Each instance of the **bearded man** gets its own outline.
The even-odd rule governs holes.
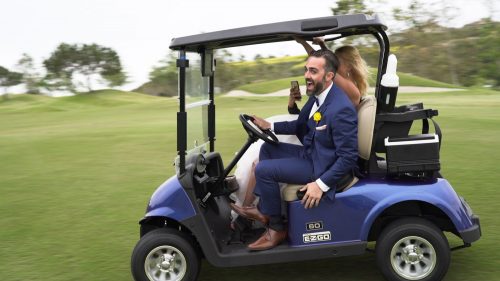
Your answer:
[[[304,146],[282,143],[276,145],[264,143],[260,150],[259,161],[255,169],[256,183],[254,194],[260,198],[258,207],[239,207],[233,204],[233,209],[241,216],[260,221],[267,226],[266,232],[256,241],[248,245],[248,249],[256,251],[271,249],[287,239],[287,230],[281,215],[281,200],[279,183],[302,184],[306,185],[300,190],[305,192],[302,203],[306,209],[318,206],[322,200],[334,200],[336,185],[346,174],[356,168],[358,155],[357,146],[357,112],[352,103],[342,89],[333,84],[340,63],[334,53],[328,50],[319,50],[310,53],[305,65],[305,71],[304,75],[309,98],[296,121],[271,123],[254,115],[254,123],[264,130],[270,129],[279,134],[295,134]]]

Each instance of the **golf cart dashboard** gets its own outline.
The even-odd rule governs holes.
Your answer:
[[[210,152],[208,153],[200,153],[192,155],[186,159],[186,171],[182,178],[191,181],[197,198],[201,200],[205,199],[207,196],[217,196],[225,193],[223,174],[224,176],[224,169],[222,159],[219,153],[215,152]]]

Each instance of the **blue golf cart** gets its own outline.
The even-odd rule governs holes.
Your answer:
[[[480,222],[465,200],[456,193],[448,181],[441,176],[439,154],[442,136],[439,127],[433,118],[439,111],[426,108],[420,103],[395,107],[398,85],[391,82],[390,76],[395,74],[395,58],[389,55],[390,46],[384,23],[376,16],[357,14],[290,21],[233,29],[172,39],[170,48],[178,52],[178,87],[179,109],[177,113],[177,157],[175,161],[176,174],[164,182],[152,195],[144,217],[140,221],[140,239],[132,253],[131,263],[133,278],[138,281],[181,280],[197,280],[202,257],[215,267],[231,267],[310,260],[363,254],[370,251],[367,243],[375,241],[375,254],[379,269],[387,280],[441,280],[449,268],[451,251],[468,247],[481,237]],[[337,192],[334,201],[324,197],[317,208],[305,209],[299,199],[301,195],[296,186],[290,185],[283,190],[284,210],[288,225],[288,240],[276,247],[266,251],[249,251],[245,246],[259,237],[263,231],[243,218],[232,220],[230,195],[236,190],[231,172],[247,149],[259,139],[272,143],[279,142],[271,131],[262,131],[254,125],[248,115],[242,113],[239,118],[248,137],[247,141],[229,164],[225,167],[216,146],[215,76],[217,72],[214,53],[218,49],[260,44],[293,41],[295,35],[310,41],[313,37],[326,36],[327,40],[335,40],[360,35],[374,36],[379,46],[378,69],[374,95],[363,98],[358,110],[359,171],[346,179],[345,186]],[[451,249],[444,232],[452,233],[463,240],[463,245]],[[410,135],[410,127],[417,122],[422,124],[421,133]]]

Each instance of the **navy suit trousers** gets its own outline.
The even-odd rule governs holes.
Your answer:
[[[281,197],[279,183],[302,184],[313,182],[313,165],[311,160],[304,152],[304,146],[285,143],[280,143],[276,145],[264,143],[261,148],[259,158],[259,162],[256,167],[255,171],[256,181],[255,194],[260,197],[259,208],[263,214],[271,216],[281,216]]]

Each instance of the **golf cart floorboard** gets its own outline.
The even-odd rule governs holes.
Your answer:
[[[250,251],[245,244],[232,244],[224,246],[222,250],[219,254],[216,261],[209,260],[214,266],[227,267],[278,263],[329,258],[365,254],[367,243],[364,241],[350,241],[350,242],[330,244],[326,244],[311,246],[290,247],[286,242],[272,249],[263,251]]]

